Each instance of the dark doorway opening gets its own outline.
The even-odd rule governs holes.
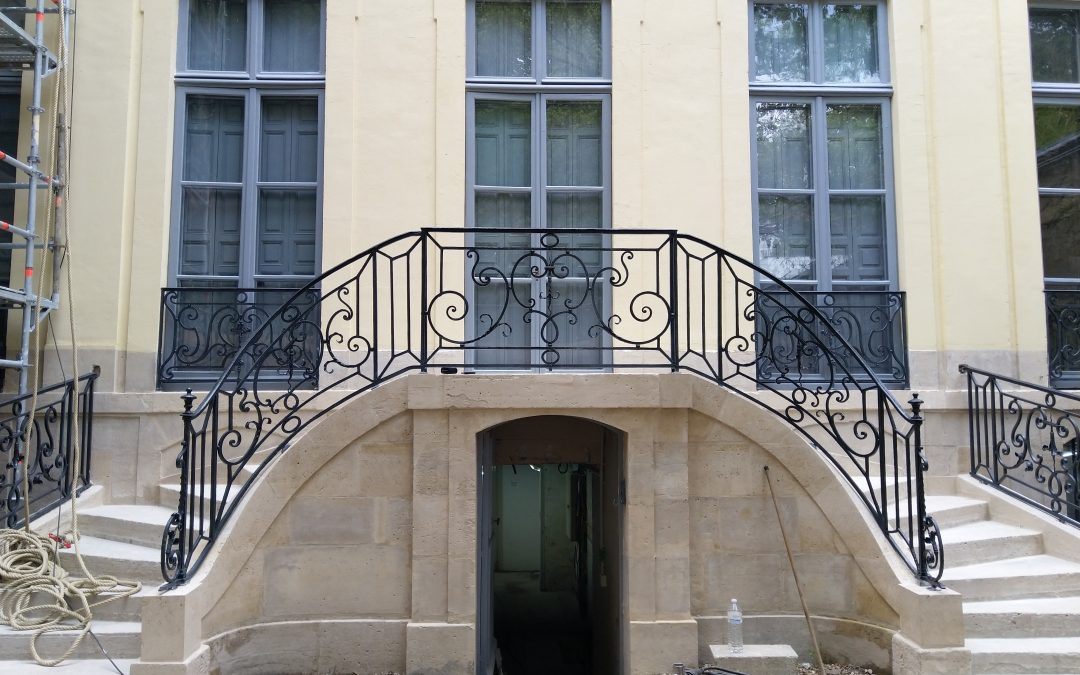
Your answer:
[[[621,567],[622,440],[618,433],[591,421],[561,416],[539,416],[501,425],[486,432],[481,440],[480,573],[480,618],[478,670],[483,675],[499,672],[505,675],[615,675],[620,672],[622,584]]]

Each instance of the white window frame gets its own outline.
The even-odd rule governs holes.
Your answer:
[[[169,285],[181,285],[183,281],[235,282],[237,288],[254,288],[261,282],[294,282],[297,289],[319,274],[321,267],[323,205],[325,53],[326,1],[321,3],[320,72],[272,73],[261,70],[263,0],[247,0],[247,71],[199,71],[186,69],[190,0],[181,0],[174,125],[173,173],[171,195],[171,219],[168,275]],[[240,231],[241,250],[238,276],[181,274],[183,187],[190,182],[184,180],[185,133],[187,126],[187,104],[189,96],[211,96],[242,99],[244,103],[244,136],[242,165]],[[270,184],[259,179],[259,163],[262,102],[264,97],[287,98],[313,98],[317,100],[319,136],[315,187],[316,197],[315,268],[312,275],[256,275],[258,236],[258,196],[261,187],[313,187],[310,183]]]
[[[883,0],[832,2],[825,0],[748,0],[749,67],[751,168],[754,260],[760,264],[759,229],[760,224],[757,146],[757,104],[762,103],[810,104],[811,118],[812,187],[799,193],[812,194],[815,265],[812,279],[785,279],[791,286],[810,291],[838,291],[850,286],[864,290],[878,286],[882,291],[897,290],[899,273],[897,252],[894,164],[892,141],[891,99],[893,94],[889,58],[887,1]],[[832,280],[832,252],[829,195],[839,193],[855,196],[884,193],[886,264],[886,278],[881,280]],[[881,109],[883,178],[884,190],[836,190],[829,187],[826,107],[833,105],[876,105]],[[824,46],[822,8],[830,4],[876,6],[877,12],[878,64],[881,82],[865,83],[824,83]],[[754,6],[770,4],[805,4],[808,8],[807,26],[808,72],[811,80],[803,82],[759,82],[755,80],[756,49]],[[781,191],[765,190],[768,194]]]

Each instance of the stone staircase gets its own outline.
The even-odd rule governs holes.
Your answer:
[[[155,594],[162,582],[159,567],[159,548],[162,529],[173,509],[154,505],[98,505],[81,508],[79,512],[80,550],[87,568],[94,574],[109,575],[141,581],[144,588],[137,594],[94,609],[91,630],[124,674],[139,656],[141,645],[140,607],[143,597]],[[32,660],[30,644],[33,633],[13,631],[6,627],[0,627],[0,670],[4,675],[41,674],[47,671]],[[88,675],[117,673],[92,637],[88,635],[79,645],[70,660],[58,667],[58,671]],[[43,636],[38,643],[39,653],[46,658],[58,656],[66,650],[77,634],[73,631],[61,631]],[[82,575],[72,550],[61,550],[62,563],[68,572],[78,576]]]
[[[941,527],[946,555],[946,568],[942,581],[949,588],[962,593],[967,647],[972,651],[973,675],[1080,674],[1080,557],[1064,557],[1048,554],[1043,532],[994,517],[990,502],[999,498],[974,496],[966,477],[927,476],[927,508]],[[165,480],[159,490],[160,505],[96,505],[80,509],[81,553],[91,572],[141,580],[145,586],[139,594],[96,609],[92,630],[125,674],[140,652],[140,609],[142,597],[155,594],[160,585],[159,548],[162,529],[175,507],[179,488]],[[0,628],[0,671],[6,675],[45,672],[31,660],[29,646],[31,635]],[[80,674],[116,672],[89,636],[60,670]],[[40,649],[45,656],[61,654],[73,638],[73,632],[58,632],[41,639]],[[69,572],[79,573],[71,551],[63,551]]]
[[[962,594],[967,646],[972,651],[972,671],[974,675],[1007,674],[1049,674],[1080,673],[1080,562],[1047,554],[1043,532],[994,519],[988,500],[947,490],[950,483],[966,478],[930,480],[926,507],[940,525],[947,564],[941,581],[948,587]]]

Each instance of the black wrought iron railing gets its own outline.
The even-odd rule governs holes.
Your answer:
[[[96,367],[93,373],[43,388],[39,392],[29,444],[20,441],[30,421],[31,394],[0,401],[0,456],[4,469],[0,477],[0,522],[4,527],[15,528],[24,525],[27,501],[32,520],[56,507],[71,496],[73,489],[79,493],[90,486],[94,405],[94,385],[99,373]],[[75,433],[79,435],[81,459],[78,476],[74,472]],[[72,404],[78,396],[79,428],[75,428]],[[29,493],[23,492],[24,472],[28,472]]]
[[[1048,353],[1049,369],[1049,384],[1056,388],[1080,389],[1080,289],[1072,288],[1050,288],[1045,291],[1047,318]]]
[[[266,288],[172,287],[162,289],[157,367],[157,387],[207,385],[215,383],[227,368],[243,370],[251,358],[258,358],[260,347],[254,344],[238,361],[233,361],[247,340],[286,301],[290,299],[300,307],[306,302],[314,307],[318,300],[318,289],[308,289],[300,298],[292,298],[298,289]],[[288,360],[278,364],[273,357],[260,364],[265,380],[274,379],[276,366],[288,368]],[[277,332],[285,326],[272,325],[260,334],[261,345],[268,346],[274,342]],[[313,337],[311,344],[300,344],[296,348],[317,351],[320,343]]]
[[[1080,525],[1080,397],[1064,392],[962,365],[959,370],[967,375],[972,476],[1065,521]]]
[[[790,311],[797,311],[803,303],[811,303],[821,314],[829,326],[819,325],[813,327],[822,342],[836,358],[848,358],[853,372],[860,369],[854,358],[856,354],[883,383],[903,388],[909,385],[909,371],[906,344],[905,293],[898,291],[878,290],[840,290],[821,292],[800,290],[797,296],[788,297],[782,292],[777,292],[762,300],[759,310],[760,320],[766,325],[774,312],[781,310],[781,318]],[[797,338],[788,343],[781,365],[786,365],[790,358],[798,358],[807,382],[811,381],[813,371],[819,372],[823,382],[828,380],[829,362],[816,353],[799,354]],[[778,338],[776,352],[780,351],[782,340]],[[762,367],[770,368],[767,361]]]
[[[299,432],[337,406],[372,387],[407,372],[442,368],[531,372],[543,370],[627,371],[638,369],[682,371],[699,375],[770,410],[806,436],[845,476],[892,545],[919,579],[936,586],[944,565],[938,528],[925,509],[920,400],[902,405],[826,311],[756,265],[700,239],[666,230],[603,230],[427,229],[399,235],[334,267],[284,303],[250,335],[198,406],[190,392],[184,397],[183,444],[177,462],[181,492],[178,507],[163,533],[161,567],[168,586],[184,583],[201,564],[252,483]]]

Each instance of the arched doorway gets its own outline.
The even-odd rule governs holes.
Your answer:
[[[580,418],[549,415],[518,419],[489,429],[478,436],[478,674],[535,675],[555,673],[570,675],[616,675],[621,672],[623,617],[622,537],[624,493],[623,434],[601,424]]]

